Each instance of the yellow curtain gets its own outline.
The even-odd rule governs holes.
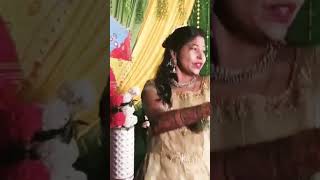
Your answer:
[[[164,17],[159,18],[157,15],[157,6],[158,0],[150,0],[146,9],[143,22],[141,26],[141,31],[139,32],[137,42],[132,54],[132,61],[126,62],[111,58],[111,63],[110,64],[115,74],[118,84],[120,92],[125,92],[132,87],[135,86],[142,88],[146,81],[154,76],[163,56],[164,50],[161,45],[167,36],[176,28],[187,24],[187,21],[191,13],[194,2],[194,0],[187,0],[183,1],[179,0],[167,0],[167,10]]]
[[[95,107],[87,112],[80,113],[79,118],[89,123],[91,126],[80,128],[83,135],[90,127],[95,125],[99,121],[98,114],[98,99],[102,91],[106,84],[107,50],[108,50],[106,41],[107,33],[106,27],[107,17],[107,6],[106,1],[102,0],[78,1],[53,1],[31,0],[22,1],[20,0],[4,0],[0,2],[0,15],[8,22],[12,36],[16,44],[20,63],[23,69],[25,78],[29,84],[25,90],[24,95],[28,99],[41,103],[45,103],[55,96],[56,89],[65,81],[70,81],[84,79],[91,81],[97,92]]]

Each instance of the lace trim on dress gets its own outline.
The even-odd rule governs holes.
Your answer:
[[[190,153],[172,152],[161,152],[160,155],[165,158],[174,163],[187,164],[191,164],[196,163],[202,160],[199,154],[195,153]]]
[[[279,116],[280,116],[282,111],[295,110],[304,101],[304,97],[308,88],[312,85],[311,69],[312,65],[310,61],[302,62],[296,59],[294,66],[293,74],[288,87],[283,93],[278,96],[270,97],[266,97],[262,95],[254,94],[256,95],[241,96],[232,100],[223,100],[218,104],[214,102],[212,103],[213,105],[214,116],[213,118],[215,122],[221,123],[227,120],[240,120],[246,118],[249,113],[254,110],[256,103],[263,104],[265,112],[271,113],[271,112]],[[311,53],[305,53],[303,59],[307,59],[312,60]],[[298,58],[302,58],[302,56],[298,57],[300,53],[298,49],[296,57]]]

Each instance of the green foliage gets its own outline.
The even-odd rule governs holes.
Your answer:
[[[138,32],[140,31],[140,27],[143,20],[145,9],[147,5],[148,0],[111,0],[110,3],[110,15],[116,19],[121,24],[129,29],[131,33],[131,48],[134,48],[135,43],[136,43]]]

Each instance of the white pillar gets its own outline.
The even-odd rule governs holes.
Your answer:
[[[131,127],[127,129],[125,128],[115,128],[111,129],[110,134],[110,166],[111,180],[115,179],[128,180],[133,180],[134,176],[134,126]]]

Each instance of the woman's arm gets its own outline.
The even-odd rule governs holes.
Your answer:
[[[151,127],[153,135],[158,135],[164,132],[176,129],[181,127],[190,125],[199,121],[204,118],[210,116],[211,106],[209,102],[204,103],[199,105],[186,108],[178,109],[179,110],[166,111],[168,107],[163,103],[157,93],[156,89],[153,86],[148,88],[144,88],[142,97],[143,107],[147,116],[150,120]]]
[[[157,135],[167,131],[173,130],[181,127],[190,125],[195,123],[204,118],[208,117],[210,114],[210,105],[209,103],[205,103],[203,104],[187,108],[164,112],[154,114],[150,117],[152,120],[151,126],[153,135]]]

